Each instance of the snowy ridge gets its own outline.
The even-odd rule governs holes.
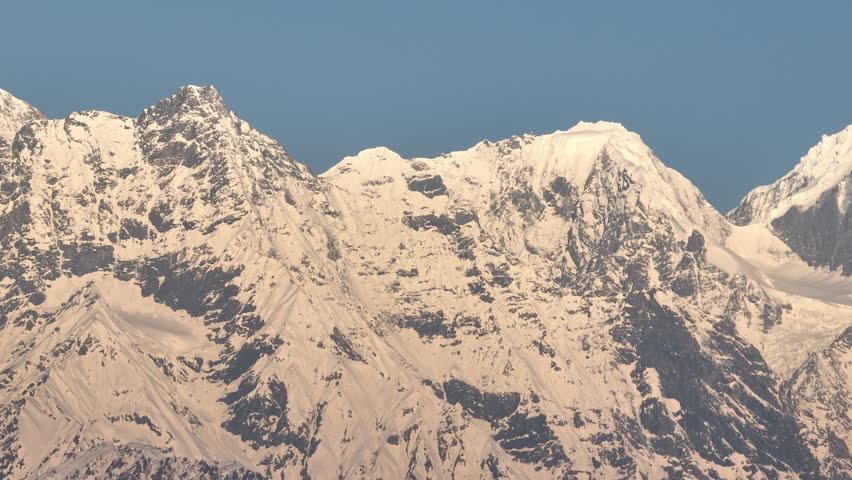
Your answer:
[[[22,127],[31,122],[44,119],[44,114],[25,102],[13,96],[4,90],[0,89],[0,158],[7,156],[15,135]]]
[[[748,193],[739,206],[727,214],[732,221],[740,225],[751,223],[767,224],[783,215],[792,208],[803,210],[813,205],[828,190],[841,184],[846,185],[846,179],[852,171],[852,125],[833,135],[824,135],[819,143],[810,149],[795,167],[786,175],[772,184],[758,187]],[[844,205],[837,206],[844,210]]]
[[[102,112],[78,112],[61,119],[19,125],[13,149],[0,162],[0,372],[0,476],[19,478],[119,478],[130,475],[158,478],[562,478],[843,478],[837,451],[802,441],[805,436],[829,440],[822,423],[799,427],[817,386],[815,374],[787,389],[781,384],[850,324],[843,277],[831,276],[833,296],[798,290],[785,274],[795,255],[769,231],[729,225],[686,178],[665,167],[635,133],[608,122],[586,123],[544,136],[523,135],[430,159],[405,159],[385,148],[365,150],[318,177],[229,110],[214,88],[187,86],[133,119]],[[823,273],[799,261],[797,275]]]
[[[664,166],[637,134],[626,130],[620,123],[602,122],[582,122],[567,130],[541,136],[525,135],[494,143],[485,141],[465,151],[450,153],[438,158],[405,160],[385,147],[366,150],[353,157],[348,157],[322,175],[337,185],[355,191],[362,189],[365,183],[379,183],[386,177],[405,174],[415,175],[419,164],[427,165],[442,177],[451,192],[451,201],[477,203],[505,178],[529,177],[533,189],[538,193],[558,177],[577,188],[577,195],[583,195],[590,175],[606,161],[604,168],[617,169],[624,182],[636,184],[637,197],[626,199],[631,202],[639,201],[646,207],[671,216],[675,226],[684,238],[695,228],[718,240],[724,240],[728,225],[690,182],[677,172]]]
[[[19,129],[28,123],[45,118],[43,114],[35,108],[23,101],[16,98],[4,90],[0,89],[0,139],[4,140],[10,143]]]
[[[810,266],[839,272],[847,276],[852,274],[852,244],[849,240],[852,233],[848,227],[851,217],[852,191],[849,186],[852,181],[852,126],[834,135],[823,137],[822,141],[808,152],[791,172],[773,184],[757,188],[746,196],[739,206],[728,214],[728,218],[737,225],[763,224],[788,245],[792,251]]]

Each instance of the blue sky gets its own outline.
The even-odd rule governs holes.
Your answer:
[[[346,155],[383,144],[407,156],[430,156],[468,147],[485,138],[496,140],[523,132],[544,133],[567,128],[581,120],[614,120],[639,133],[666,163],[691,179],[720,210],[727,211],[751,188],[780,178],[823,134],[836,132],[852,122],[852,2],[699,2],[645,1],[553,2],[364,0],[360,1],[240,2],[16,2],[3,5],[0,33],[0,86],[57,118],[77,109],[100,109],[133,116],[184,84],[214,84],[239,116],[279,141],[298,159],[320,173]]]

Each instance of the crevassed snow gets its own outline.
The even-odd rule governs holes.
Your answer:
[[[740,334],[751,341],[761,352],[768,365],[784,379],[806,359],[808,354],[826,347],[839,334],[852,323],[852,278],[843,276],[836,272],[811,267],[804,262],[764,225],[754,224],[741,227],[732,225],[731,232],[724,244],[712,242],[708,245],[708,260],[731,274],[742,274],[758,282],[769,295],[791,307],[784,313],[782,321],[765,333],[759,323],[741,326]]]

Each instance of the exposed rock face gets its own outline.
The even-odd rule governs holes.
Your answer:
[[[821,194],[814,204],[805,208],[793,207],[781,216],[770,221],[772,228],[787,245],[812,267],[825,267],[831,270],[837,270],[846,275],[852,275],[852,229],[850,229],[852,214],[846,207],[852,203],[851,192],[838,185]],[[849,177],[843,183],[849,182]]]
[[[317,177],[229,110],[214,88],[189,86],[132,119],[101,112],[74,113],[62,121],[8,114],[14,140],[0,160],[2,188],[0,225],[0,476],[19,478],[588,478],[839,478],[846,466],[841,405],[830,403],[834,416],[816,419],[817,402],[843,396],[841,360],[816,365],[813,355],[781,389],[781,376],[763,358],[780,328],[794,325],[799,308],[748,275],[733,273],[712,261],[734,228],[680,175],[664,166],[633,132],[611,123],[586,124],[545,136],[521,136],[432,159],[407,160],[384,148],[365,151]],[[841,317],[842,307],[819,303],[820,310]],[[829,349],[846,351],[839,339]]]

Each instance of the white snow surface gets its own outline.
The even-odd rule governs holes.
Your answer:
[[[637,134],[626,130],[621,124],[608,122],[581,122],[570,129],[540,136],[526,134],[498,142],[484,141],[465,151],[453,152],[434,158],[405,159],[386,147],[377,147],[346,158],[319,177],[353,193],[366,193],[364,211],[395,217],[407,210],[427,212],[447,209],[449,205],[481,205],[506,189],[506,182],[528,177],[533,185],[544,187],[557,176],[569,178],[571,185],[584,186],[596,163],[604,154],[637,183],[640,193],[635,199],[648,210],[657,211],[672,221],[680,238],[686,238],[694,229],[703,233],[708,243],[708,259],[730,275],[741,274],[756,282],[774,299],[794,305],[781,324],[764,333],[758,323],[741,324],[741,332],[758,347],[771,367],[784,379],[811,353],[825,347],[845,328],[852,324],[852,280],[837,273],[808,266],[764,225],[735,226],[729,223],[708,203],[693,184],[677,172],[664,166]],[[514,238],[518,250],[529,244],[544,251],[551,247],[566,233],[564,224],[551,216],[531,226]],[[440,175],[450,194],[429,199],[409,191],[403,179],[418,175],[423,166],[429,166],[423,172]]]
[[[44,115],[39,111],[27,103],[13,96],[5,90],[0,89],[0,124],[0,139],[5,139],[11,141],[20,128],[33,121],[43,119]]]
[[[843,276],[837,272],[810,267],[794,253],[764,225],[754,224],[746,226],[732,226],[731,233],[724,245],[712,245],[708,250],[708,259],[730,274],[743,274],[754,280],[772,297],[792,307],[784,316],[784,320],[767,332],[762,332],[757,324],[743,326],[741,333],[758,347],[769,365],[783,378],[788,377],[810,354],[828,346],[840,333],[852,324],[852,278]]]
[[[430,173],[440,173],[450,191],[450,201],[465,204],[481,204],[500,182],[499,176],[529,177],[533,185],[543,187],[558,176],[566,178],[570,184],[582,187],[595,166],[605,157],[613,162],[613,167],[625,173],[639,185],[640,194],[637,199],[647,207],[670,215],[681,235],[687,235],[695,228],[720,241],[726,236],[728,224],[691,182],[674,170],[666,167],[636,133],[629,131],[619,123],[600,121],[596,122],[581,122],[567,130],[539,136],[528,134],[496,142],[484,141],[465,151],[454,152],[432,159],[419,158],[404,160],[396,153],[384,147],[365,150],[353,157],[347,157],[320,176],[343,188],[359,192],[368,181],[374,183],[412,171],[410,165],[425,162],[430,168]],[[392,199],[398,198],[406,186],[396,183],[391,187]]]
[[[792,208],[805,209],[815,203],[823,193],[836,186],[848,188],[844,180],[852,171],[852,124],[838,133],[831,135],[824,135],[819,143],[810,149],[790,172],[772,184],[758,187],[753,190],[743,199],[742,204],[751,207],[751,223],[767,224],[783,215]],[[842,212],[847,206],[839,205]]]
[[[685,177],[664,166],[638,135],[613,122],[585,123],[544,136],[522,135],[433,158],[405,159],[383,146],[348,157],[317,178],[288,157],[283,148],[229,111],[213,88],[189,86],[134,119],[101,112],[81,112],[39,124],[32,133],[32,147],[17,151],[14,159],[30,173],[32,189],[23,194],[33,213],[26,232],[32,249],[53,253],[83,241],[115,246],[113,255],[133,280],[119,280],[114,270],[74,274],[64,253],[44,257],[56,264],[57,278],[32,277],[44,283],[46,298],[31,309],[34,321],[10,324],[0,337],[0,370],[11,372],[0,393],[3,403],[27,397],[19,414],[20,477],[59,476],[83,465],[86,455],[112,456],[118,445],[139,445],[141,450],[297,476],[303,469],[314,478],[480,477],[490,456],[509,478],[556,478],[558,472],[519,460],[500,445],[489,423],[438,397],[430,384],[458,378],[486,392],[517,392],[526,412],[547,416],[553,434],[576,469],[610,479],[624,474],[614,465],[595,466],[604,447],[591,442],[638,417],[642,401],[634,385],[633,366],[614,361],[611,320],[621,312],[620,292],[607,301],[553,287],[560,268],[574,273],[588,266],[565,253],[570,238],[577,238],[581,255],[607,240],[609,219],[624,214],[670,242],[678,256],[694,230],[704,234],[707,258],[719,271],[683,273],[698,285],[693,295],[657,292],[659,300],[694,321],[689,326],[700,339],[724,313],[733,277],[742,278],[748,295],[768,304],[789,303],[780,322],[765,329],[757,314],[736,316],[736,331],[758,349],[780,381],[852,323],[852,284],[848,278],[808,267],[764,226],[732,227]],[[170,267],[154,276],[158,283],[178,269],[189,269],[200,282],[216,275],[216,268],[239,271],[228,284],[263,322],[252,335],[226,334],[226,328],[247,328],[238,314],[225,321],[170,306],[140,288],[145,262],[168,258]],[[286,382],[288,399],[255,420],[267,426],[282,422],[319,443],[303,465],[293,446],[253,446],[224,425],[232,416],[224,399],[249,378],[258,382],[253,394],[268,400],[274,381]],[[213,379],[241,349],[258,338],[282,342],[230,383]],[[409,317],[438,312],[459,325],[452,336],[425,336],[401,324]],[[695,454],[688,459],[702,469],[716,468],[724,478],[744,478],[750,461],[738,453],[724,469]],[[677,399],[664,397],[659,372],[650,368],[644,373],[649,392],[677,419],[684,413]],[[413,228],[404,219],[419,217],[455,218],[469,213],[448,236],[435,227]],[[631,450],[637,471],[662,479],[665,457]],[[663,266],[644,243],[638,247],[648,260],[648,287],[661,287]],[[446,191],[430,196],[410,189],[410,182],[439,177]],[[567,213],[546,198],[565,185],[575,208]],[[16,299],[15,279],[0,275],[0,293]],[[617,278],[590,278],[590,292],[624,280]],[[487,287],[490,302],[470,293],[477,278]],[[15,113],[9,132],[39,115]],[[0,93],[12,113],[28,109]],[[0,215],[15,211],[17,199],[0,205]],[[338,341],[343,333],[357,356],[348,354]],[[470,239],[470,258],[458,251]],[[135,224],[147,226],[141,234],[128,231]]]

